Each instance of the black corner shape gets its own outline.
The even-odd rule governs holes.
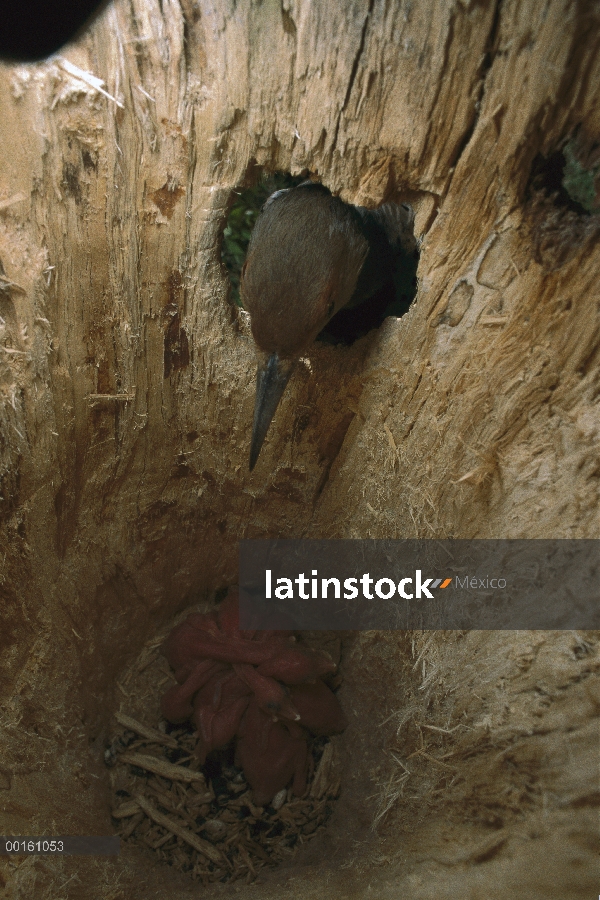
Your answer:
[[[19,62],[32,62],[40,60],[58,51],[66,43],[76,37],[107,4],[110,0],[27,0],[0,0],[0,58],[6,61]]]

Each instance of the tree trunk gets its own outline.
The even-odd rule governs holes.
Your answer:
[[[594,173],[600,132],[600,13],[583,0],[309,2],[305,0],[116,0],[80,40],[46,63],[0,69],[0,509],[1,654],[0,829],[4,834],[109,834],[111,797],[101,757],[120,701],[117,678],[151,637],[189,603],[237,580],[237,540],[252,537],[599,537],[599,222],[548,180],[552,160],[570,138],[584,173]],[[261,888],[263,898],[378,896],[422,898],[578,898],[597,894],[598,654],[596,634],[454,632],[430,635],[366,634],[346,639],[342,702],[358,713],[341,742],[346,780],[328,834]],[[253,474],[247,473],[256,361],[248,323],[231,302],[220,256],[221,234],[236,191],[261,168],[298,173],[306,168],[346,201],[374,207],[384,200],[413,202],[422,243],[417,297],[409,312],[349,347],[318,346],[290,383]],[[1,864],[10,897],[187,898],[187,880],[125,845],[118,860],[26,858]],[[379,811],[379,834],[368,830]]]

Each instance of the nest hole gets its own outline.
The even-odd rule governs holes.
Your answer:
[[[562,267],[586,246],[590,247],[597,242],[600,232],[600,146],[578,134],[546,157],[538,155],[534,160],[528,186],[525,218],[531,233],[531,243],[535,260],[551,271]]]
[[[529,183],[529,193],[543,192],[551,200],[555,206],[586,217],[600,213],[600,144],[586,136],[579,128],[573,136],[558,149],[546,156],[538,154],[533,162]]]
[[[387,317],[400,318],[408,311],[417,293],[417,270],[419,259],[419,249],[413,233],[413,245],[397,249],[397,275],[386,282],[365,302],[354,308],[340,310],[329,322],[317,338],[319,342],[336,345],[349,345],[380,327]],[[312,176],[307,170],[297,176],[282,171],[270,172],[254,167],[248,173],[246,180],[235,193],[222,235],[221,260],[228,274],[231,288],[230,300],[237,307],[243,306],[240,294],[240,277],[253,227],[267,198],[275,191],[295,187]],[[399,198],[398,203],[412,212],[412,207],[407,203],[401,203]]]

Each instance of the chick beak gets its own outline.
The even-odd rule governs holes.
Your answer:
[[[259,364],[257,375],[257,384],[251,444],[249,468],[252,472],[257,460],[270,424],[294,367],[294,360],[280,360],[277,353],[273,353]]]

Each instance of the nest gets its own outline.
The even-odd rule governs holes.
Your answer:
[[[266,807],[256,806],[242,770],[233,765],[233,748],[212,754],[202,766],[194,752],[197,739],[192,724],[173,726],[160,717],[159,698],[174,679],[159,650],[164,634],[149,643],[118,686],[125,699],[116,715],[116,729],[105,754],[114,796],[112,817],[121,838],[153,852],[154,858],[174,867],[204,884],[242,880],[253,883],[264,866],[274,866],[293,858],[299,848],[324,829],[339,794],[340,780],[334,741],[324,736],[309,739],[309,774],[307,792],[300,798],[292,796],[291,788],[280,791]],[[339,658],[339,644],[326,646]]]

